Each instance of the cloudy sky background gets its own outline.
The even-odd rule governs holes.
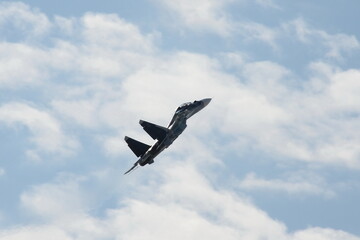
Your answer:
[[[360,239],[360,134],[360,35],[358,11],[360,4],[357,0],[340,1],[228,0],[190,0],[177,1],[155,0],[120,1],[60,1],[31,0],[20,2],[0,2],[0,190],[0,239],[202,239],[351,240]],[[166,127],[175,109],[182,103],[208,97],[214,98],[207,107],[189,120],[187,129],[171,147],[156,159],[155,164],[137,170],[130,175],[122,176],[137,159],[123,141],[125,134],[150,144],[151,140],[138,124],[140,118]]]

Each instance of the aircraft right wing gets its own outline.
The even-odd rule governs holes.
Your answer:
[[[169,129],[152,123],[141,120],[139,122],[140,124],[143,128],[154,140],[156,139],[160,141],[162,141],[167,135],[169,131]]]

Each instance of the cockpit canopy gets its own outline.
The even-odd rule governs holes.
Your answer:
[[[195,106],[193,107],[201,105],[201,101],[195,101],[193,102],[188,102],[184,103],[177,108],[176,113],[178,113],[182,111],[187,107],[191,105]]]
[[[184,103],[177,108],[176,113],[181,112],[183,110],[188,106],[192,104],[191,102],[187,102],[185,103]]]
[[[183,104],[178,107],[181,108],[182,108],[191,104],[193,103],[189,102],[185,102],[187,103],[183,103]]]

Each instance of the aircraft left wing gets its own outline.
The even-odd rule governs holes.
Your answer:
[[[137,157],[140,157],[146,153],[146,152],[151,146],[148,145],[131,138],[127,136],[125,136],[125,140],[130,148],[134,153]]]
[[[160,141],[162,141],[167,135],[169,131],[169,129],[165,127],[160,126],[152,123],[141,120],[139,122],[140,124],[143,128],[154,140],[156,139]]]

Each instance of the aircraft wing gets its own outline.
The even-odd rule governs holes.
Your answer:
[[[134,153],[137,157],[139,157],[145,154],[145,153],[151,146],[148,145],[131,138],[127,136],[125,136],[125,140],[130,148]]]
[[[169,131],[169,129],[165,127],[160,126],[152,123],[141,120],[139,122],[140,124],[143,128],[154,140],[156,139],[160,141],[162,141],[167,135]]]

